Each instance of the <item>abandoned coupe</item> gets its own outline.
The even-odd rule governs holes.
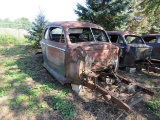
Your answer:
[[[149,58],[150,60],[150,56],[152,51],[152,47],[145,44],[144,40],[139,36],[135,34],[129,32],[117,31],[109,31],[107,32],[111,42],[115,44],[120,47],[122,51],[121,50],[120,59],[119,66],[122,67],[135,67],[135,65],[140,64],[144,61],[148,60]]]
[[[104,29],[98,25],[84,22],[53,22],[45,27],[42,40],[40,42],[42,49],[43,56],[44,60],[44,67],[58,80],[63,84],[68,83],[70,83],[80,85],[84,84],[84,79],[82,76],[85,74],[89,75],[100,71],[111,70],[116,71],[118,66],[118,59],[119,47],[118,47],[110,42],[106,33]]]

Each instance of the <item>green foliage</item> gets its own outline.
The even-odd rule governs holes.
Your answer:
[[[22,47],[19,46],[13,46],[15,47],[5,48],[0,49],[1,56],[2,55],[3,55],[7,57],[8,56],[18,55],[19,56],[25,56],[27,53],[27,51],[20,48]],[[7,61],[4,61],[4,64],[10,64],[6,62],[10,62],[10,60]],[[20,63],[15,63],[18,64]],[[11,61],[12,63],[12,60]]]
[[[12,87],[13,86],[10,85],[6,86],[0,87],[0,97],[2,97],[6,95],[8,94],[6,93],[10,90],[11,90]]]
[[[5,20],[0,19],[0,28],[9,28],[24,29],[29,29],[31,25],[31,23],[29,19],[24,17],[20,18],[18,18],[14,21],[12,21],[8,18],[4,19]]]
[[[130,31],[134,31],[140,34],[145,33],[159,33],[160,31],[160,1],[158,0],[148,0],[150,1],[144,0],[134,0],[134,2],[132,6],[131,6],[133,10],[134,8],[133,16],[127,24],[127,29]]]
[[[57,95],[53,97],[52,104],[54,108],[55,109],[61,111],[62,115],[67,119],[68,119],[76,115],[75,112],[75,106],[72,104],[66,101],[66,93],[63,89],[62,91],[60,91]]]
[[[23,105],[23,102],[27,102],[28,101],[28,97],[24,94],[21,94],[19,95],[14,98],[9,100],[9,105],[15,108],[17,108],[21,106],[22,103]]]
[[[157,110],[160,109],[160,100],[158,99],[154,99],[148,102],[148,106],[153,110]]]
[[[3,62],[3,65],[6,67],[12,66],[16,65],[16,61],[14,60],[10,60]]]
[[[158,0],[148,0],[150,1],[144,0],[129,0],[131,1],[117,0],[86,0],[86,6],[83,6],[78,3],[75,12],[79,17],[78,21],[85,21],[90,22],[101,25],[102,26],[107,30],[118,30],[131,31],[139,34],[146,33],[159,33],[160,31],[160,1]]]
[[[42,33],[43,29],[48,22],[45,17],[45,15],[41,12],[40,12],[35,19],[33,23],[32,21],[32,28],[28,31],[30,35],[27,35],[26,38],[28,38],[30,40],[34,41],[34,43],[35,47],[39,48],[40,46],[40,44],[39,43],[42,37]]]
[[[132,13],[132,9],[130,9],[130,6],[133,2],[133,0],[128,1],[120,0],[101,0],[103,1],[95,0],[86,0],[86,7],[81,5],[78,2],[77,6],[77,10],[75,10],[75,12],[79,17],[79,21],[85,21],[90,22],[101,25],[102,26],[108,30],[110,30],[121,29],[121,30],[126,28],[126,24],[128,20],[129,20]]]
[[[46,84],[39,85],[38,87],[45,92],[48,93],[51,91],[53,91],[51,90],[55,87],[54,84],[48,83],[44,83]]]
[[[10,22],[12,21],[8,18],[6,18],[5,17],[4,22]]]
[[[7,34],[0,34],[0,44],[23,44],[28,42],[28,40],[26,39],[20,39],[14,36],[15,35]]]
[[[21,24],[30,25],[31,23],[29,19],[24,17],[20,18],[17,18],[14,22],[14,23]]]
[[[155,98],[147,102],[148,107],[154,111],[157,115],[158,116],[160,117],[160,110],[159,112],[160,108],[160,99],[159,98]]]

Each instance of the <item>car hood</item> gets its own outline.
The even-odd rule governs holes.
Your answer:
[[[142,60],[150,57],[151,56],[152,48],[152,47],[145,44],[128,44],[126,48],[126,51],[132,53],[134,56],[136,60]]]
[[[145,44],[128,44],[128,46],[141,48],[144,48],[151,47]]]
[[[112,61],[114,58],[114,56],[118,55],[119,49],[120,48],[116,46],[111,43],[96,42],[94,43],[89,43],[83,44],[85,43],[79,44],[76,46],[75,45],[73,50],[72,48],[71,55],[72,60],[77,62],[77,61],[81,59],[83,61],[84,61],[86,69],[87,68],[89,68],[93,70],[94,69],[98,70],[105,69],[110,66],[113,62]]]

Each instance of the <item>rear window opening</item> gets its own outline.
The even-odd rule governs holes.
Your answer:
[[[51,27],[53,28],[50,28],[49,36],[51,41],[62,43],[65,43],[65,39],[63,29],[61,28],[55,27]]]
[[[153,37],[145,37],[143,38],[145,42],[150,43],[155,43],[156,41],[156,37],[152,36]]]
[[[134,43],[139,44],[144,44],[143,39],[142,41],[141,37],[130,35],[126,35],[125,38],[127,43],[130,44]]]

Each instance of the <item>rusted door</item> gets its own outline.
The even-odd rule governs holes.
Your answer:
[[[126,53],[126,44],[124,40],[123,36],[122,36],[118,34],[108,34],[109,38],[110,38],[111,42],[120,47],[121,50],[120,57],[119,65],[122,66],[124,65],[124,60],[125,58],[124,57]]]
[[[48,34],[49,30],[47,27],[44,31],[42,39],[40,42],[42,50],[43,56],[44,61],[46,61],[46,42],[48,38]]]
[[[66,46],[65,39],[64,35],[63,30],[64,29],[56,27],[53,27],[49,28],[49,33],[48,31],[49,37],[49,38],[46,42],[46,57],[47,61],[46,59],[47,68],[53,76],[57,79],[62,83],[65,81],[65,60]]]

